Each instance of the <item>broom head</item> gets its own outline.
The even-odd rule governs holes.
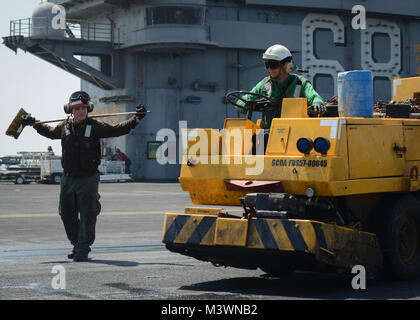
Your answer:
[[[29,114],[22,108],[21,108],[9,126],[6,132],[6,135],[14,137],[16,139],[18,139],[19,135],[20,135],[24,128],[20,121],[22,115]]]

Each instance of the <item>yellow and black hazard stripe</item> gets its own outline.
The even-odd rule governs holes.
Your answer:
[[[316,222],[254,218],[248,220],[244,219],[222,218],[215,216],[178,214],[166,214],[163,235],[163,243],[177,243],[207,245],[224,245],[266,249],[297,251],[308,251],[317,243],[322,246],[326,246],[325,236],[320,224]]]
[[[217,216],[190,215],[180,214],[167,214],[165,218],[163,241],[165,243],[176,243],[199,244],[209,245],[213,244],[214,240],[215,223],[216,223]]]
[[[286,252],[302,252],[313,254],[318,260],[329,263],[350,266],[356,264],[364,264],[368,266],[380,265],[382,260],[377,239],[374,234],[346,227],[310,220],[252,218],[248,219],[219,217],[215,215],[186,214],[166,213],[163,231],[163,242],[167,244],[190,245],[244,247],[242,248],[276,250]]]
[[[313,250],[320,242],[320,241],[325,243],[325,237],[321,228],[318,229],[317,222],[282,219],[258,219],[249,219],[249,227],[247,243],[247,247],[254,248],[268,249],[288,251],[299,251],[308,252]]]
[[[284,244],[281,242],[285,242],[279,236],[275,237],[275,233],[284,232],[288,241],[290,244],[290,249],[297,251],[306,251],[308,247],[300,230],[296,228],[296,222],[287,220],[280,220],[277,225],[281,224],[282,228],[276,228],[276,226],[270,225],[266,219],[256,219],[250,223],[254,224],[259,238],[260,238],[264,249],[284,249]]]

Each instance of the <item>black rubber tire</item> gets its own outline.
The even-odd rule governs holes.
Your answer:
[[[60,184],[61,180],[61,175],[57,174],[54,174],[51,178],[51,183],[54,184]]]
[[[15,184],[21,185],[26,183],[26,181],[24,177],[20,176],[18,176],[15,180]]]
[[[408,194],[395,199],[395,201],[381,214],[379,211],[379,223],[378,236],[382,250],[383,256],[383,263],[386,274],[391,275],[393,279],[403,280],[407,280],[416,278],[420,276],[420,203],[414,195]]]

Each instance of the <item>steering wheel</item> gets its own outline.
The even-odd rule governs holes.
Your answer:
[[[262,112],[267,106],[272,105],[278,105],[278,102],[266,96],[259,94],[251,92],[243,91],[234,91],[226,94],[226,100],[233,105],[238,107],[247,109],[247,118],[251,121],[253,111]],[[248,100],[243,98],[244,95],[249,95],[259,98],[255,100]],[[246,104],[244,106],[237,104],[237,100],[240,100]]]

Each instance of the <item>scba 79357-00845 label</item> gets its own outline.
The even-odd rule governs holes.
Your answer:
[[[302,159],[304,160],[280,159],[273,159],[272,162],[272,166],[289,167],[327,167],[328,162],[326,161],[328,160],[310,160]]]

